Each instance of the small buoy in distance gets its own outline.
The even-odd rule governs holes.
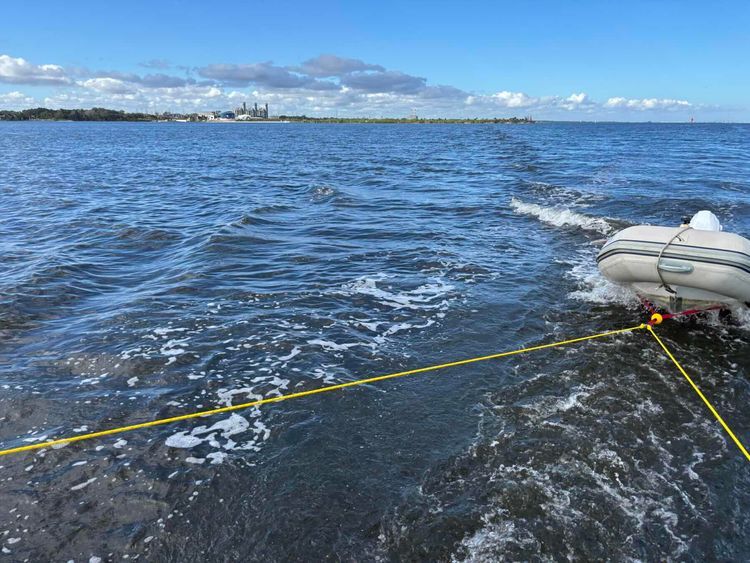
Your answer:
[[[657,325],[661,324],[663,320],[663,316],[662,315],[658,313],[653,313],[650,319],[652,325]]]

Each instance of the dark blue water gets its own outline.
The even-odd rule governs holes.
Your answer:
[[[601,279],[593,261],[602,238],[622,227],[639,223],[676,224],[682,216],[706,207],[717,213],[727,230],[750,236],[750,126],[637,124],[415,125],[0,123],[0,445],[7,447],[266,397],[384,373],[637,324],[645,317],[633,296]],[[743,560],[750,557],[750,466],[645,332],[409,378],[37,452],[0,458],[0,548],[9,560],[209,560],[655,560]],[[660,333],[744,442],[750,443],[749,316],[738,311],[730,322],[715,317],[662,325]]]

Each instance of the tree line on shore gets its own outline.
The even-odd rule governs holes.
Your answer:
[[[199,114],[173,114],[169,113],[155,114],[122,111],[96,107],[89,109],[50,109],[42,107],[15,111],[9,110],[0,110],[0,120],[11,121],[26,121],[39,120],[62,121],[143,121],[184,120],[199,121]],[[490,118],[419,118],[415,117],[403,118],[367,118],[309,117],[305,115],[282,115],[277,118],[282,121],[314,123],[533,123],[532,117]]]
[[[89,109],[50,109],[41,107],[16,111],[6,110],[0,110],[0,120],[17,120],[21,121],[38,120],[57,120],[80,121],[148,121],[158,119],[155,115],[143,113],[131,113],[122,111],[96,107]]]

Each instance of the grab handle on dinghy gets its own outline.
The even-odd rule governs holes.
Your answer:
[[[660,263],[657,267],[661,270],[673,273],[689,273],[693,272],[694,268],[691,264],[665,263]]]

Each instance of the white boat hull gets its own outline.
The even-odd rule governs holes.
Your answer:
[[[619,232],[607,241],[597,257],[599,269],[606,278],[612,281],[628,285],[641,296],[673,310],[678,310],[716,304],[736,305],[750,303],[750,241],[738,235],[724,232],[653,226],[634,226]]]

